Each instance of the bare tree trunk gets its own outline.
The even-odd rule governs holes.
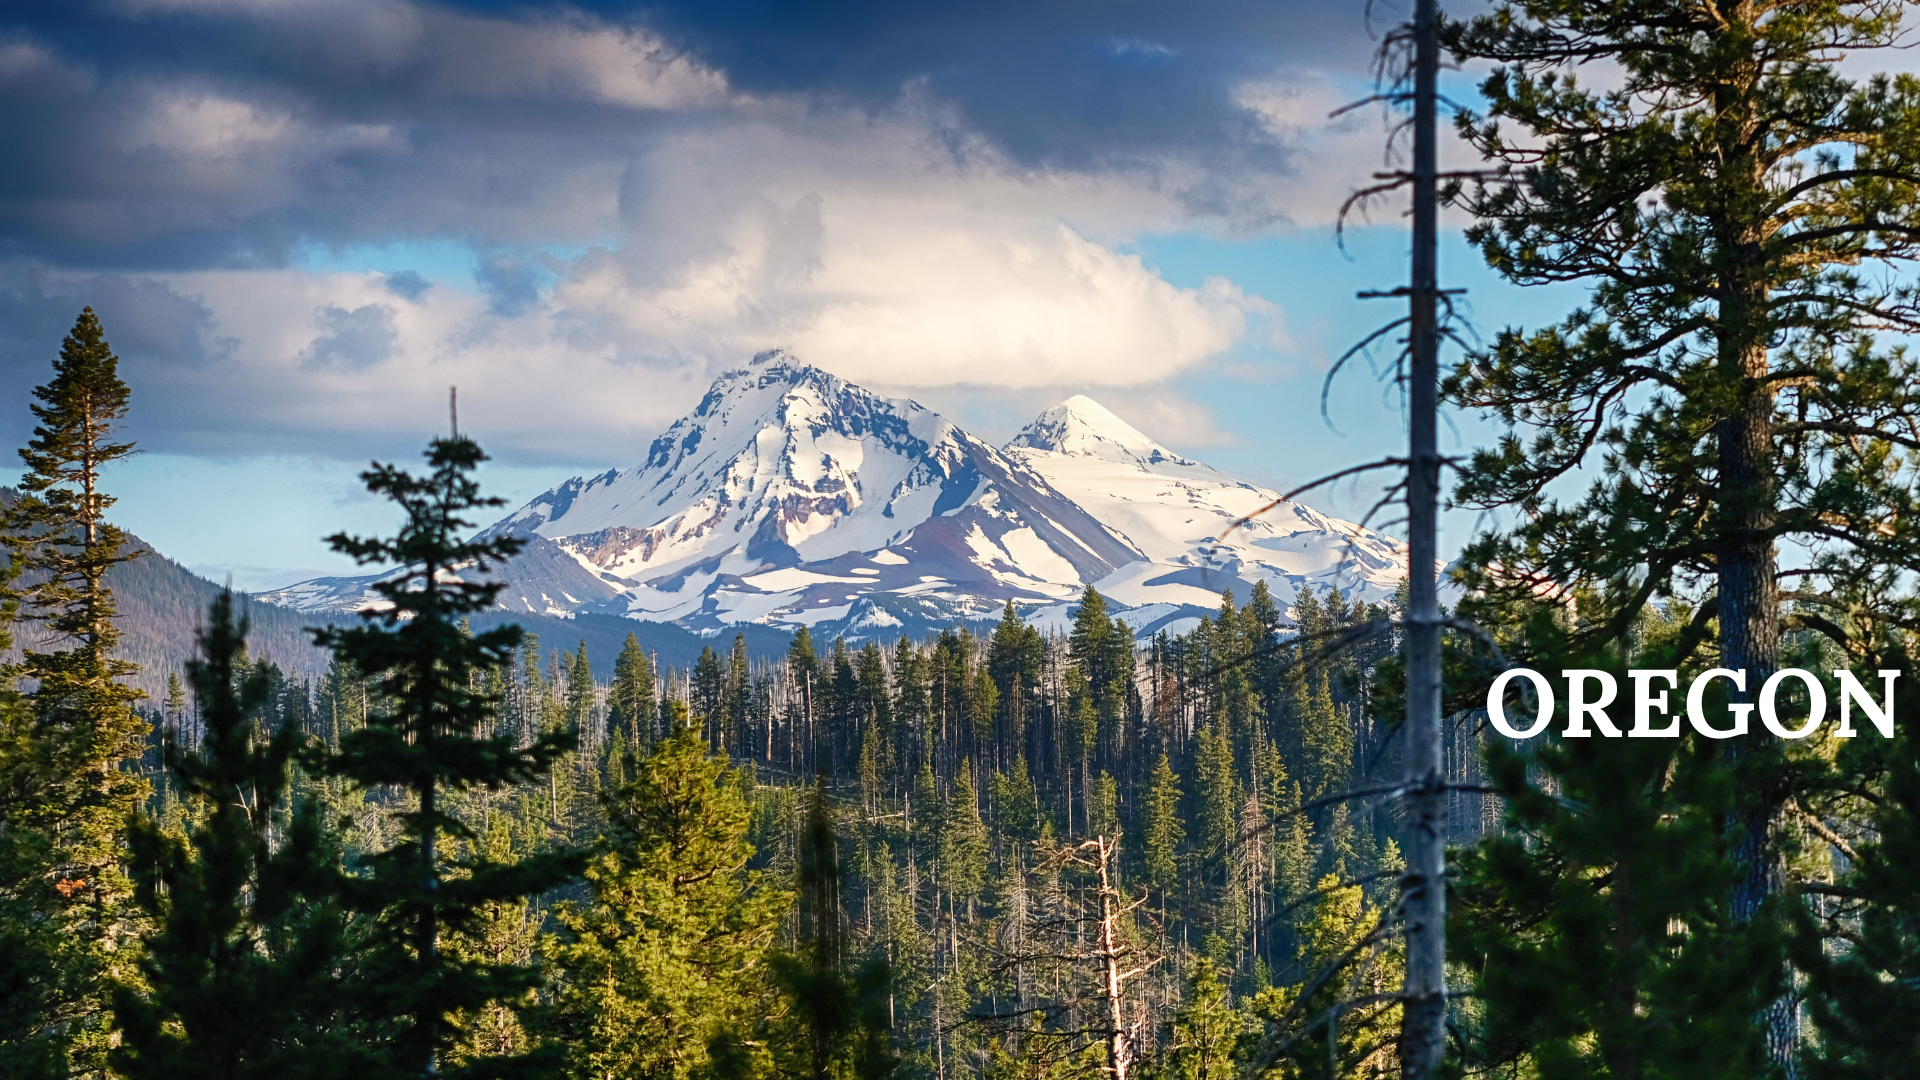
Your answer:
[[[1406,614],[1407,681],[1406,754],[1409,819],[1407,865],[1400,884],[1400,910],[1407,944],[1399,1054],[1403,1080],[1425,1080],[1438,1074],[1445,1049],[1445,797],[1440,722],[1440,634],[1436,576],[1439,461],[1436,446],[1438,354],[1436,119],[1438,56],[1437,0],[1418,0],[1415,10],[1413,237],[1410,301],[1408,516],[1410,608]]]
[[[1100,880],[1101,925],[1100,955],[1104,971],[1103,993],[1109,1008],[1109,1030],[1107,1040],[1108,1073],[1117,1080],[1125,1080],[1133,1058],[1132,1040],[1125,1024],[1122,985],[1128,974],[1122,971],[1119,961],[1131,952],[1118,939],[1116,924],[1120,911],[1117,906],[1118,894],[1110,882],[1110,861],[1117,852],[1117,843],[1110,844],[1103,836],[1096,839]]]

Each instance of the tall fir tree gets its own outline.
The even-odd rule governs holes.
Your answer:
[[[1231,738],[1210,725],[1196,733],[1194,768],[1196,790],[1194,802],[1199,829],[1197,853],[1206,864],[1222,871],[1238,835],[1237,815],[1240,807],[1240,788]]]
[[[1875,1080],[1903,1075],[1914,1067],[1915,1032],[1920,1032],[1920,905],[1920,706],[1908,692],[1896,698],[1896,737],[1889,745],[1866,733],[1840,751],[1841,776],[1875,776],[1873,810],[1853,827],[1851,843],[1823,823],[1821,841],[1844,847],[1847,867],[1800,909],[1793,946],[1798,966],[1806,972],[1809,1010],[1818,1037],[1807,1049],[1806,1074],[1816,1080]],[[1899,656],[1902,685],[1914,676],[1910,661]]]
[[[39,795],[37,740],[33,714],[13,678],[0,679],[0,1072],[26,1080],[50,1080],[65,1074],[67,1025],[81,997],[68,973],[83,970],[70,954],[76,945],[63,932],[62,920],[46,918],[45,912],[59,910],[61,898],[46,868],[51,865],[53,836],[34,826],[33,808]],[[10,594],[0,593],[0,651],[10,650],[17,602]],[[12,585],[19,570],[20,557],[15,553],[0,566],[0,584]]]
[[[1180,882],[1179,858],[1186,831],[1180,817],[1180,777],[1174,773],[1168,755],[1162,752],[1154,766],[1146,800],[1146,820],[1143,841],[1144,878],[1148,886],[1160,892],[1163,912],[1169,899],[1178,893]]]
[[[971,761],[963,758],[960,770],[950,788],[945,804],[939,847],[940,865],[945,887],[956,908],[963,904],[970,918],[986,883],[989,837],[979,810],[977,789],[973,781]]]
[[[592,726],[595,701],[595,690],[590,661],[587,656],[586,641],[582,639],[576,654],[569,658],[567,665],[567,690],[565,706],[568,728],[577,741]]]
[[[436,1073],[459,1034],[453,1019],[500,1001],[517,1000],[537,979],[530,969],[451,954],[440,947],[443,933],[472,925],[482,904],[537,894],[568,880],[576,860],[561,851],[500,864],[481,851],[459,858],[452,842],[474,840],[474,832],[451,811],[461,793],[539,779],[572,744],[570,735],[550,733],[524,748],[494,733],[498,706],[477,676],[509,663],[521,632],[510,624],[474,636],[463,633],[458,620],[489,608],[504,584],[484,576],[522,546],[517,537],[459,539],[471,510],[503,505],[500,499],[483,497],[471,474],[486,457],[473,440],[456,435],[429,443],[425,477],[377,463],[362,476],[370,492],[390,498],[407,516],[393,538],[329,537],[333,549],[363,562],[404,567],[373,587],[390,606],[363,614],[363,625],[315,630],[314,637],[378,685],[378,701],[362,728],[343,737],[325,768],[368,789],[390,789],[404,796],[397,804],[398,841],[361,859],[362,871],[337,880],[344,902],[378,922],[356,963],[355,1002],[370,1020],[383,1025],[372,1038],[389,1076]],[[468,1059],[445,1074],[502,1075],[536,1066],[531,1056]]]
[[[726,699],[723,710],[726,716],[726,736],[724,745],[728,753],[744,757],[750,756],[751,749],[747,741],[749,728],[754,712],[753,682],[751,678],[748,651],[744,633],[737,633],[729,653],[726,683]]]
[[[726,670],[722,667],[719,655],[709,645],[703,647],[693,670],[690,707],[696,722],[707,736],[710,749],[718,750],[724,746],[723,735],[727,702],[726,685]]]
[[[1237,1080],[1242,1075],[1238,1059],[1248,1026],[1246,1017],[1235,1010],[1217,967],[1205,957],[1195,961],[1188,972],[1185,997],[1171,1019],[1172,1045],[1168,1048],[1165,1067],[1158,1075],[1168,1080]]]
[[[109,1039],[108,999],[112,982],[129,974],[131,887],[121,868],[128,819],[148,795],[148,781],[120,764],[143,755],[150,727],[131,707],[143,695],[125,682],[138,668],[114,655],[120,636],[107,572],[140,554],[127,548],[127,536],[104,517],[116,500],[103,489],[103,469],[135,452],[132,444],[113,441],[132,397],[97,316],[87,307],[63,343],[51,381],[33,389],[34,436],[19,454],[26,467],[18,495],[0,519],[0,534],[20,574],[7,582],[4,598],[18,619],[43,628],[37,636],[58,647],[46,652],[26,648],[5,675],[34,684],[2,762],[7,791],[0,795],[0,832],[12,835],[0,890],[8,899],[0,943],[10,954],[0,964],[38,970],[28,991],[39,999],[22,1026],[0,1033],[0,1056],[17,1047],[37,1060],[47,1046],[57,1046],[63,1069],[101,1071]]]
[[[1725,826],[1736,801],[1732,771],[1714,740],[1673,738],[1565,738],[1550,734],[1515,747],[1495,741],[1488,750],[1488,773],[1506,803],[1505,828],[1459,856],[1448,938],[1463,969],[1478,974],[1473,990],[1483,1017],[1463,1046],[1467,1067],[1497,1073],[1517,1068],[1550,1079],[1677,1076],[1726,1078],[1780,1075],[1769,1063],[1766,1007],[1784,988],[1784,928],[1772,918],[1737,920],[1725,905],[1741,876],[1734,856],[1740,833]],[[1551,652],[1557,667],[1603,670],[1625,684],[1627,665],[1615,650]],[[1608,721],[1623,732],[1633,727],[1632,705],[1621,699],[1606,710]],[[1633,660],[1656,670],[1664,665],[1662,652]],[[1723,710],[1709,705],[1714,723],[1724,725]]]
[[[774,1055],[778,1076],[802,1080],[887,1080],[895,1075],[899,1064],[889,1041],[886,1005],[890,971],[884,956],[857,964],[848,941],[837,837],[824,783],[817,779],[809,794],[798,872],[799,951],[774,958],[773,971],[789,1002],[787,1023],[775,1028]],[[733,1067],[716,1070],[721,1077],[745,1079],[744,1053],[736,1051]]]
[[[608,692],[608,722],[609,736],[623,744],[632,752],[638,753],[652,743],[655,711],[655,675],[652,661],[642,649],[635,634],[629,633],[615,662],[613,679]]]
[[[1017,755],[1012,770],[993,776],[991,795],[998,832],[1013,842],[1031,842],[1039,837],[1041,823],[1040,806],[1037,791],[1030,775],[1025,755]]]
[[[809,631],[804,625],[796,632],[787,654],[787,663],[790,682],[798,699],[790,724],[799,754],[798,764],[804,773],[815,750],[817,720],[815,703],[820,675],[819,659]]]

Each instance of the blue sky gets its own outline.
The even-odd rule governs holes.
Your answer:
[[[255,590],[349,568],[318,537],[391,525],[353,479],[369,458],[408,459],[444,424],[446,386],[460,385],[463,425],[493,452],[489,489],[517,502],[581,470],[628,464],[725,369],[775,345],[880,392],[913,398],[998,441],[1061,397],[1086,392],[1164,443],[1236,473],[1282,487],[1392,451],[1402,440],[1398,400],[1360,363],[1339,376],[1328,402],[1338,434],[1320,418],[1320,388],[1329,362],[1391,310],[1353,293],[1402,281],[1407,236],[1391,206],[1333,245],[1336,207],[1381,164],[1384,117],[1367,110],[1330,121],[1329,110],[1366,90],[1372,41],[1362,6],[1291,2],[780,3],[744,0],[639,5],[430,3],[413,0],[27,0],[1,14],[0,219],[0,371],[19,405],[0,412],[0,442],[19,446],[29,427],[24,402],[83,303],[99,310],[136,397],[128,428],[145,453],[115,470],[119,520],[186,565]],[[1579,294],[1518,292],[1493,279],[1452,233],[1442,264],[1482,329],[1552,318]],[[1308,500],[1334,512],[1357,513],[1375,498],[1365,481]],[[1456,418],[1461,449],[1490,434],[1475,418]],[[1473,522],[1448,519],[1450,549]]]

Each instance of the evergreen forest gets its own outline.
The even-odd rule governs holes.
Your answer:
[[[0,1076],[12,1078],[811,1078],[815,1080],[1472,1076],[1581,1080],[1913,1077],[1920,1026],[1920,608],[1920,369],[1900,342],[1920,329],[1907,269],[1920,239],[1920,78],[1842,76],[1846,55],[1900,43],[1901,3],[1515,0],[1473,20],[1430,22],[1431,44],[1486,75],[1457,132],[1488,168],[1452,176],[1437,195],[1472,217],[1467,239],[1512,284],[1583,283],[1588,299],[1550,325],[1489,333],[1438,381],[1444,400],[1501,422],[1501,440],[1449,466],[1449,499],[1493,520],[1456,559],[1439,619],[1329,591],[1231,591],[1190,631],[1142,636],[1090,585],[1063,626],[1040,627],[1010,601],[994,623],[896,639],[794,636],[777,657],[716,636],[691,664],[664,662],[631,635],[609,671],[595,669],[583,638],[535,635],[490,613],[521,540],[480,532],[501,506],[474,479],[485,452],[454,425],[412,464],[373,463],[362,479],[398,522],[391,534],[329,536],[335,552],[390,572],[361,618],[310,630],[330,661],[317,678],[286,670],[252,640],[247,603],[222,594],[201,615],[192,663],[144,676],[128,653],[109,573],[142,554],[114,524],[107,468],[136,450],[120,433],[135,400],[93,309],[81,313],[34,399],[18,497],[5,506],[0,699]],[[1824,725],[1793,738],[1652,729],[1644,675],[1726,674],[1698,704],[1718,733],[1740,730],[1789,668],[1786,713],[1848,705],[1842,682],[1895,689],[1886,727]],[[1538,706],[1502,673],[1519,666],[1607,679],[1623,690],[1523,741],[1492,733],[1488,689],[1505,684],[1509,715]],[[1440,765],[1420,775],[1408,761],[1412,632],[1441,636]],[[1407,1054],[1405,1014],[1437,1009],[1438,1072]],[[1407,970],[1443,939],[1445,992],[1415,997]],[[1409,851],[1445,844],[1444,880],[1415,881]],[[1430,886],[1440,926],[1412,926],[1405,898]],[[1571,73],[1605,63],[1619,85],[1592,90]],[[1413,798],[1440,798],[1438,818],[1410,814]]]

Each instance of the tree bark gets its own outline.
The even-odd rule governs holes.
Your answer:
[[[1436,445],[1438,363],[1437,204],[1437,124],[1438,21],[1436,0],[1417,0],[1414,24],[1415,46],[1413,232],[1410,302],[1408,517],[1409,527],[1409,609],[1406,614],[1407,681],[1406,756],[1409,819],[1407,865],[1400,883],[1400,912],[1407,945],[1399,1045],[1400,1072],[1404,1080],[1425,1080],[1438,1074],[1445,1050],[1445,795],[1440,724],[1440,634],[1436,576],[1439,461]]]
[[[1772,529],[1775,523],[1774,391],[1768,382],[1771,311],[1764,271],[1765,167],[1755,145],[1759,122],[1753,97],[1761,70],[1750,58],[1729,71],[1717,94],[1719,157],[1730,191],[1716,239],[1721,263],[1718,338],[1720,377],[1734,392],[1735,407],[1717,425],[1720,524],[1716,572],[1721,666],[1745,672],[1745,689],[1734,693],[1735,701],[1755,702],[1761,685],[1778,669],[1781,631]],[[1728,825],[1740,878],[1730,899],[1729,913],[1736,922],[1749,922],[1784,884],[1784,869],[1770,837],[1780,809],[1741,784],[1741,798]],[[1770,1059],[1789,1080],[1797,1075],[1798,1009],[1790,993],[1771,1003],[1762,1015]],[[1759,16],[1751,2],[1743,2],[1732,11],[1732,24],[1749,29]],[[1745,753],[1740,740],[1732,740],[1724,753],[1736,764]]]

